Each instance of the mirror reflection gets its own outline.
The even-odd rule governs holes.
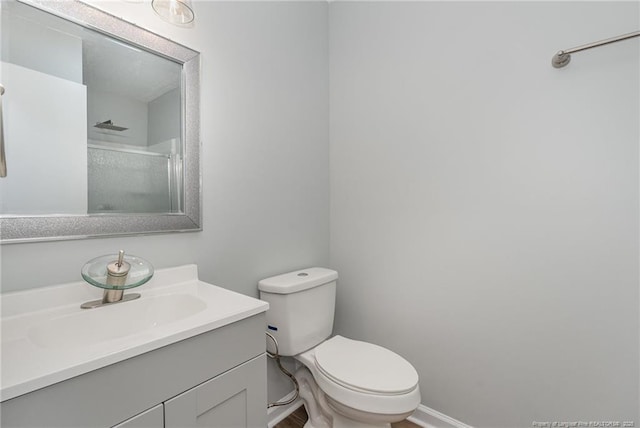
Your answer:
[[[1,79],[7,91],[3,99],[4,125],[9,174],[0,181],[1,198],[0,213],[7,216],[150,213],[184,213],[183,178],[183,124],[182,64],[21,3],[3,1],[1,36]]]

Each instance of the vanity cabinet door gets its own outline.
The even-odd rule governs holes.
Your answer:
[[[164,403],[165,407],[165,428],[223,427],[228,428],[266,427],[267,423],[266,370],[266,358],[263,354],[200,385]]]
[[[116,425],[111,428],[164,428],[163,404],[160,404],[152,408],[123,422]]]

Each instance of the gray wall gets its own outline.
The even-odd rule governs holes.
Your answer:
[[[148,3],[99,2],[104,9],[201,52],[202,62],[201,116],[203,203],[203,232],[76,241],[6,245],[1,246],[2,291],[10,291],[80,280],[80,267],[91,258],[121,249],[146,258],[157,268],[197,262],[202,280],[249,295],[257,296],[257,281],[271,275],[312,265],[328,265],[328,255],[328,65],[327,4],[319,2],[194,2],[197,21],[194,28],[181,28],[164,23],[154,13]],[[270,386],[270,399],[275,400],[288,393],[288,380],[282,375],[283,387]]]
[[[25,7],[18,7],[14,4],[8,4],[3,7],[1,18],[2,29],[1,50],[2,61],[8,62],[77,83],[83,83],[82,56],[82,42],[80,38],[60,30],[55,30],[41,23],[35,24],[35,19],[27,19],[23,16],[29,9]],[[15,9],[22,10],[16,14]]]
[[[180,90],[177,88],[169,91],[153,100],[148,103],[148,145],[158,144],[174,138],[180,138],[181,126],[179,119],[181,117]]]
[[[385,345],[408,358],[419,370],[423,404],[476,427],[531,427],[534,421],[634,421],[638,420],[638,283],[638,155],[640,104],[640,55],[638,39],[575,55],[571,64],[561,71],[551,67],[550,60],[555,51],[639,29],[640,11],[638,2],[470,2],[337,2],[330,5],[330,98],[331,266],[340,272],[336,329],[340,334]]]

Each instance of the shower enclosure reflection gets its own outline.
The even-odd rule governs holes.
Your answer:
[[[181,190],[182,164],[181,157],[174,153],[165,154],[89,144],[88,149],[88,212],[92,214],[103,213],[160,213],[179,212],[181,207],[180,188]]]
[[[174,62],[123,43],[104,35],[92,32],[91,36],[83,36],[83,74],[87,92],[88,152],[87,156],[88,176],[88,213],[176,213],[182,210],[180,198],[182,163],[180,135],[181,131],[180,86],[181,66]]]

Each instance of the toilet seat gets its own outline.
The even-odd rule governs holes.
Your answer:
[[[314,355],[315,364],[319,372],[327,378],[343,387],[357,392],[380,395],[400,395],[407,394],[416,389],[418,382],[418,375],[414,367],[399,355],[383,347],[369,343],[350,339],[340,336],[335,336],[316,347]]]
[[[359,342],[339,336],[335,336],[315,347],[294,357],[304,364],[311,372],[320,389],[327,395],[329,404],[334,401],[343,406],[360,411],[383,415],[406,415],[397,420],[403,419],[417,408],[421,399],[417,373],[411,364],[395,353],[379,346],[364,342]],[[375,361],[386,365],[381,367],[372,363]],[[320,355],[316,358],[318,351]]]

